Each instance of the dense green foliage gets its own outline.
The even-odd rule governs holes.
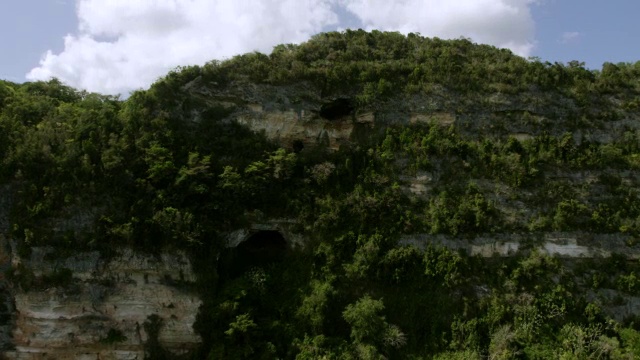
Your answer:
[[[640,196],[635,178],[619,174],[640,170],[639,132],[631,128],[609,143],[582,140],[565,131],[549,131],[522,141],[510,136],[471,135],[454,126],[436,124],[388,125],[361,143],[333,152],[321,148],[298,151],[282,148],[237,123],[224,120],[234,109],[210,105],[205,97],[192,94],[188,85],[196,79],[219,88],[252,83],[278,86],[306,82],[326,96],[337,94],[354,98],[356,109],[375,109],[389,99],[439,93],[443,89],[459,97],[459,113],[469,113],[476,106],[491,110],[491,93],[537,98],[566,117],[557,120],[577,128],[621,119],[640,110],[640,64],[605,64],[601,71],[588,71],[580,63],[554,64],[520,58],[506,51],[464,40],[447,41],[393,33],[350,31],[318,35],[303,45],[278,45],[270,55],[252,53],[201,66],[176,69],[146,91],[135,92],[126,100],[73,90],[57,81],[18,84],[0,82],[0,178],[13,199],[11,236],[25,255],[31,246],[52,245],[61,252],[95,248],[107,252],[114,246],[127,245],[154,252],[173,247],[191,251],[200,278],[198,290],[205,302],[194,326],[205,342],[195,358],[226,359],[408,359],[548,359],[629,359],[640,350],[640,334],[633,318],[622,324],[608,318],[599,300],[584,290],[613,289],[627,295],[640,295],[640,266],[615,258],[590,263],[561,261],[535,251],[511,259],[483,259],[445,248],[398,246],[403,234],[422,233],[469,239],[487,233],[535,235],[555,230],[640,236]],[[304,248],[290,249],[268,259],[255,259],[242,250],[226,249],[224,235],[257,219],[291,218],[308,241]],[[434,175],[433,187],[422,198],[406,191],[407,176]],[[589,181],[573,180],[566,172],[593,174]],[[543,94],[565,99],[571,106],[551,102]],[[121,341],[119,333],[104,334],[107,342]],[[57,285],[70,281],[70,273],[58,274]],[[533,210],[526,212],[510,211],[509,203]],[[161,318],[147,324],[157,334]],[[508,123],[514,115],[505,113],[499,120]],[[158,344],[152,343],[153,354],[163,354]],[[199,121],[188,118],[197,109]]]

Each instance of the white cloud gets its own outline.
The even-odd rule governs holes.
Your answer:
[[[37,67],[27,74],[27,79],[36,80],[56,77],[75,87],[111,94],[125,93],[133,89],[145,87],[177,65],[202,64],[209,60],[225,58],[240,53],[257,50],[268,53],[277,43],[297,43],[307,40],[311,35],[329,28],[340,28],[338,14],[350,13],[369,29],[391,30],[405,32],[418,32],[425,36],[436,36],[444,38],[470,37],[475,41],[509,48],[518,54],[528,56],[533,46],[533,22],[529,8],[534,0],[256,0],[77,0],[76,8],[79,22],[78,33],[65,36],[65,49],[59,54],[47,52]]]
[[[426,36],[435,36],[443,38],[457,38],[461,36],[470,37],[475,42],[491,44],[500,47],[509,48],[517,54],[523,56],[529,56],[534,46],[534,21],[529,7],[537,1],[531,0],[398,0],[393,1],[385,0],[342,0],[343,4],[353,13],[362,20],[363,24],[369,29],[394,30],[405,33],[412,32],[418,32]]]
[[[573,31],[575,32],[564,32],[561,36],[559,42],[564,44],[576,41],[581,37],[581,32],[577,32]]]
[[[331,8],[330,0],[137,0],[78,0],[77,5],[79,28],[78,34],[65,37],[65,49],[59,54],[47,52],[38,66],[26,74],[29,80],[46,79],[55,76],[75,87],[106,93],[116,94],[147,86],[172,68],[179,65],[202,64],[209,60],[222,58],[249,51],[269,52],[274,45],[284,42],[302,42],[329,25],[337,23],[337,17]]]

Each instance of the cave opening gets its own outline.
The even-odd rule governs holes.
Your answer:
[[[304,143],[302,140],[296,139],[298,140],[294,140],[292,144],[292,148],[294,152],[296,154],[301,152],[304,148]]]
[[[223,257],[227,260],[223,262],[221,272],[230,278],[234,278],[242,275],[246,270],[257,267],[265,268],[274,263],[280,262],[285,256],[288,250],[288,245],[283,235],[278,230],[262,230],[254,233],[236,247],[232,249],[228,249],[230,253]]]
[[[345,98],[339,98],[332,101],[321,106],[320,112],[320,116],[326,119],[331,120],[337,120],[344,117],[353,115],[354,107],[351,99]]]
[[[263,231],[258,231],[251,235],[244,241],[238,245],[238,250],[251,254],[261,258],[272,258],[277,257],[286,251],[287,245],[283,235],[278,230],[261,230]]]

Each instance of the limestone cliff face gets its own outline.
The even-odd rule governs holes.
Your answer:
[[[635,243],[633,236],[622,234],[594,234],[583,232],[552,232],[548,233],[532,234],[527,236],[519,234],[496,234],[480,236],[472,239],[443,235],[421,234],[404,235],[400,240],[400,245],[411,245],[421,248],[431,245],[445,247],[456,250],[464,250],[468,255],[486,257],[507,257],[535,249],[542,253],[563,258],[607,258],[615,254],[623,254],[630,260],[640,259],[640,245]]]
[[[463,96],[439,87],[434,87],[430,93],[410,94],[401,94],[367,104],[359,104],[356,95],[347,93],[324,95],[321,89],[305,82],[281,86],[249,83],[240,81],[222,86],[197,78],[182,88],[190,97],[199,101],[192,111],[187,113],[187,120],[198,122],[202,113],[215,109],[225,109],[225,120],[238,122],[257,132],[264,132],[266,137],[290,148],[295,144],[308,146],[321,146],[335,150],[345,145],[352,144],[364,133],[369,137],[387,126],[395,124],[435,123],[444,126],[455,125],[459,132],[468,136],[511,137],[523,140],[545,133],[555,135],[571,132],[577,144],[586,140],[608,143],[620,138],[625,131],[640,129],[640,122],[637,113],[620,111],[616,120],[598,121],[598,126],[578,121],[575,117],[580,107],[572,100],[560,94],[535,92],[514,94],[470,94]],[[595,107],[587,110],[592,118],[601,118],[600,109]],[[615,98],[605,100],[615,103]]]
[[[301,149],[319,146],[335,150],[352,141],[354,133],[361,129],[372,129],[375,117],[373,111],[355,111],[356,99],[349,94],[334,94],[330,97],[323,97],[320,90],[306,83],[283,86],[237,82],[223,87],[203,82],[201,78],[197,78],[183,88],[191,98],[198,99],[198,104],[188,115],[188,121],[199,122],[202,114],[211,110],[226,113],[225,121],[233,121],[246,126],[257,132],[263,132],[266,137],[279,143],[284,147]]]
[[[334,121],[328,121],[306,110],[295,111],[291,109],[283,111],[278,110],[264,111],[259,104],[250,104],[247,113],[239,114],[236,120],[239,124],[245,125],[257,132],[263,132],[270,139],[278,141],[284,146],[291,147],[299,146],[296,142],[305,146],[324,145],[335,151],[343,144],[349,141],[355,125],[348,116]]]
[[[179,252],[163,253],[156,256],[149,254],[141,254],[125,248],[118,250],[114,256],[106,259],[96,252],[77,253],[67,257],[56,256],[51,248],[33,248],[29,258],[12,257],[13,265],[17,273],[15,278],[28,279],[32,281],[14,282],[15,323],[13,328],[11,350],[6,353],[9,359],[144,359],[145,344],[150,340],[146,325],[150,324],[155,317],[159,326],[158,341],[163,348],[175,354],[188,352],[200,343],[200,339],[192,327],[201,301],[190,287],[195,279],[190,264],[185,254]]]
[[[14,300],[10,283],[6,278],[6,273],[11,269],[10,253],[10,249],[7,242],[3,241],[3,237],[0,233],[0,353],[8,350],[13,347],[12,334],[15,322],[15,317]]]
[[[10,190],[8,186],[0,186],[0,353],[8,350],[13,347],[12,334],[15,318],[14,302],[10,283],[6,277],[7,272],[11,269],[11,249],[3,234],[7,233],[9,229],[9,213],[12,198]]]
[[[32,248],[29,257],[19,257],[1,235],[9,233],[10,190],[0,186],[0,352],[13,359],[143,359],[150,335],[145,326],[159,319],[158,343],[175,354],[187,352],[202,341],[192,328],[202,301],[192,287],[196,277],[185,253],[173,251],[156,255],[139,253],[127,248],[116,249],[108,258],[97,252],[77,252],[62,256],[52,248]],[[366,105],[358,105],[355,94],[323,94],[321,90],[307,83],[278,86],[237,81],[221,87],[197,78],[182,89],[196,105],[184,105],[184,121],[199,122],[206,112],[221,114],[219,121],[237,122],[288,148],[299,150],[317,147],[336,150],[381,133],[387,125],[398,124],[436,123],[442,126],[453,126],[467,136],[513,136],[521,141],[543,133],[558,135],[571,130],[577,143],[585,139],[611,143],[628,130],[640,129],[638,114],[624,114],[616,120],[602,122],[598,127],[577,124],[570,114],[577,106],[571,100],[551,94],[486,94],[463,97],[435,87],[430,94],[403,94]],[[540,234],[533,238],[515,234],[484,234],[472,240],[438,235],[414,234],[403,237],[401,243],[422,247],[431,244],[466,250],[467,254],[483,256],[509,256],[535,247],[551,255],[573,258],[607,257],[614,253],[624,253],[632,259],[640,259],[640,247],[627,235],[588,234],[575,232]],[[529,222],[536,210],[523,203],[529,195],[511,196],[515,190],[477,178],[477,184],[491,199],[509,222],[520,225]],[[296,225],[287,220],[260,219],[251,226],[228,234],[228,246],[233,247],[261,231],[279,231],[289,246],[304,245],[304,236],[293,231]],[[403,170],[400,184],[410,196],[428,198],[442,177],[435,165],[433,171],[412,173]],[[90,227],[96,216],[91,209],[69,209],[69,218],[52,221],[52,229],[61,232]],[[571,184],[591,184],[601,173],[563,173],[549,175]],[[612,310],[612,314],[621,317],[638,312],[640,300],[632,299],[628,308]],[[638,174],[620,174],[623,182],[640,183]],[[13,272],[13,282],[6,281],[3,275],[10,268]]]

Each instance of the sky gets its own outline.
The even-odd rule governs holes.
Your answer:
[[[43,80],[55,77],[76,88],[108,94],[126,94],[133,90],[147,88],[151,83],[178,65],[201,65],[213,59],[225,59],[237,54],[254,51],[269,53],[274,46],[281,43],[301,43],[319,32],[355,28],[419,33],[424,36],[447,38],[468,37],[473,41],[510,49],[517,55],[553,62],[583,61],[588,68],[599,69],[604,62],[634,62],[640,60],[640,49],[637,45],[640,31],[636,18],[640,11],[640,1],[630,0],[392,0],[0,0],[0,78],[16,82]]]

